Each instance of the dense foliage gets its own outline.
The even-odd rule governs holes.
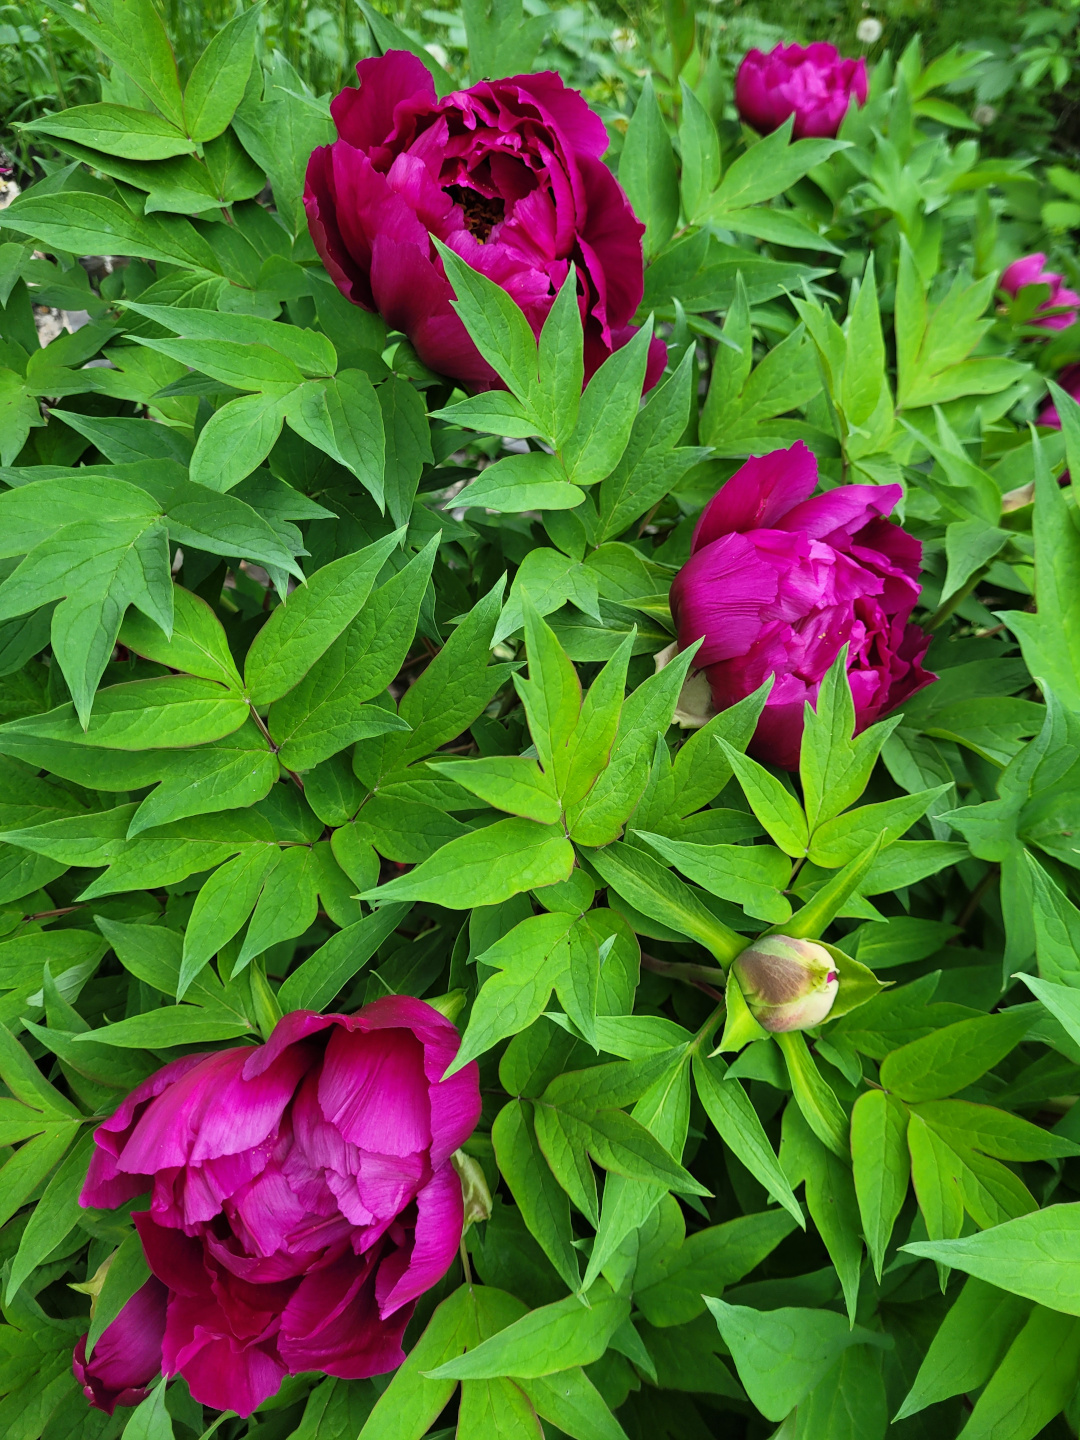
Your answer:
[[[353,16],[370,86],[329,106],[245,9],[177,60],[152,0],[48,1],[75,54],[99,52],[106,77],[20,131],[23,192],[0,216],[0,1433],[15,1440],[490,1437],[1014,1440],[1077,1435],[1080,1414],[1080,590],[1080,402],[1076,171],[984,146],[963,103],[986,78],[986,53],[880,48],[836,135],[783,122],[762,138],[737,118],[731,67],[690,12],[668,4],[662,36],[602,52],[513,0],[444,15],[447,65],[367,3]],[[585,83],[607,129],[555,81],[503,81],[546,63]],[[481,122],[531,178],[491,161]],[[436,153],[444,190],[421,174]]]

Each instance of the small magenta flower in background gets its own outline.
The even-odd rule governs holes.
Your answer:
[[[416,998],[388,995],[351,1016],[293,1012],[280,1020],[266,1044],[178,1058],[142,1083],[95,1132],[96,1147],[80,1203],[110,1209],[149,1191],[151,1207],[133,1216],[152,1272],[168,1291],[158,1360],[166,1376],[184,1375],[195,1400],[245,1416],[277,1391],[284,1376],[312,1370],[354,1380],[389,1371],[402,1362],[401,1339],[418,1297],[439,1281],[457,1254],[464,1223],[462,1186],[452,1158],[480,1117],[478,1070],[473,1062],[445,1081],[441,1077],[459,1049],[459,1032],[437,1010]],[[89,1370],[99,1366],[100,1341]]]
[[[1063,330],[1075,323],[1080,309],[1080,294],[1064,286],[1062,275],[1045,270],[1046,254],[1035,253],[1012,262],[1003,272],[1000,281],[1000,288],[1015,297],[1025,287],[1036,284],[1049,286],[1050,295],[1036,310],[1030,322],[1045,329]],[[1063,311],[1059,314],[1045,313],[1058,309]]]
[[[152,1275],[126,1304],[99,1337],[90,1360],[86,1359],[86,1335],[79,1338],[74,1351],[73,1371],[90,1405],[111,1415],[117,1406],[136,1406],[146,1397],[151,1384],[161,1370],[168,1292],[160,1280]]]
[[[741,63],[736,77],[735,102],[741,118],[762,135],[776,130],[790,116],[794,115],[793,138],[835,137],[854,97],[860,107],[866,102],[868,91],[866,60],[842,57],[836,47],[826,42],[816,42],[805,48],[797,44],[779,45],[767,54],[751,48]]]
[[[774,683],[749,749],[755,756],[791,770],[798,766],[805,701],[816,702],[820,682],[845,644],[858,731],[895,707],[936,678],[921,667],[931,637],[909,619],[920,594],[921,543],[886,518],[902,495],[899,486],[846,485],[812,498],[818,479],[816,457],[799,441],[791,448],[748,460],[707,504],[693,534],[690,559],[672,582],[671,605],[681,649],[703,638],[694,663],[707,680],[715,709],[724,709],[753,692],[772,674]]]
[[[839,985],[839,977],[832,958],[824,946],[809,940],[777,935],[762,937],[736,957],[733,967],[741,991],[751,1013],[763,1028],[774,1033],[812,1028],[824,1021],[833,1005]]]
[[[330,105],[340,139],[313,152],[307,172],[305,203],[311,235],[326,268],[344,295],[407,334],[425,365],[479,390],[501,384],[480,355],[451,305],[452,290],[430,238],[434,235],[513,297],[538,335],[572,261],[576,267],[585,344],[585,380],[636,332],[631,320],[643,297],[643,227],[603,159],[609,143],[605,126],[580,95],[551,72],[483,82],[438,100],[430,73],[416,57],[402,50],[358,63],[359,88],[344,89]],[[666,347],[652,341],[645,388],[656,382],[665,365]]]

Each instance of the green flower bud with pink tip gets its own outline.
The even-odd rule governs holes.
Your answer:
[[[809,1029],[822,1023],[830,1012],[838,990],[839,978],[833,959],[825,947],[812,941],[779,935],[762,937],[739,955],[733,963],[733,968],[750,1012],[763,1028],[773,1033]]]

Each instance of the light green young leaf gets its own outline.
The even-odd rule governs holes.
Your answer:
[[[891,1052],[881,1064],[881,1084],[904,1101],[914,1102],[939,1099],[964,1089],[996,1065],[1024,1039],[1033,1022],[1029,1008],[1019,1007],[1012,1010],[962,1021],[935,1031]]]
[[[679,212],[679,186],[671,143],[650,77],[647,76],[628,128],[619,163],[619,180],[629,199],[636,215],[644,221],[646,228],[643,242],[645,258],[649,260],[665,246],[675,231]]]
[[[799,1225],[806,1228],[802,1210],[778,1161],[754,1107],[737,1079],[725,1079],[727,1067],[721,1058],[696,1055],[693,1063],[694,1077],[698,1095],[709,1117],[724,1142],[777,1202],[782,1205]]]
[[[319,569],[276,608],[250,645],[245,663],[245,683],[251,703],[259,707],[280,699],[300,681],[361,610],[385,561],[404,537],[400,530],[353,554],[344,556]]]
[[[864,1235],[877,1278],[880,1284],[883,1261],[896,1219],[907,1194],[910,1166],[906,1141],[907,1113],[902,1105],[882,1090],[866,1091],[856,1100],[851,1119],[851,1150],[855,1184]]]
[[[778,846],[792,858],[801,858],[806,854],[808,831],[806,818],[797,800],[778,780],[756,761],[737,750],[718,734],[716,739],[744,792],[752,810]]]
[[[500,903],[515,894],[569,878],[574,862],[574,850],[560,827],[539,824],[528,819],[505,819],[450,842],[409,873],[360,894],[360,899],[381,903],[390,900],[425,900],[457,910]]]
[[[967,1237],[910,1243],[901,1248],[905,1251],[963,1271],[994,1286],[1069,1315],[1080,1315],[1080,1204],[1055,1204]]]
[[[221,134],[228,125],[243,96],[253,63],[261,8],[256,5],[238,14],[214,35],[194,66],[183,95],[183,108],[186,130],[193,140],[203,143]]]
[[[570,1290],[577,1291],[580,1284],[579,1260],[574,1245],[567,1195],[555,1180],[535,1138],[532,1119],[532,1106],[528,1101],[514,1100],[499,1112],[492,1128],[492,1137],[500,1173],[505,1180],[528,1228]]]

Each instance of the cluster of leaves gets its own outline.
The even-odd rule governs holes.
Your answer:
[[[1076,1434],[1080,1318],[1077,1248],[1080,1061],[1080,761],[1080,407],[1055,388],[1063,431],[1038,434],[1027,424],[1067,343],[1031,326],[1032,304],[994,305],[994,278],[1033,188],[1022,165],[982,157],[936,92],[959,62],[885,61],[837,140],[738,142],[684,82],[673,135],[664,83],[646,83],[617,157],[621,179],[647,226],[644,328],[582,388],[581,334],[570,276],[538,341],[506,294],[444,250],[461,317],[507,389],[469,398],[423,367],[406,339],[342,300],[315,257],[299,201],[307,154],[331,134],[324,110],[283,57],[261,67],[251,10],[224,27],[183,83],[151,0],[69,11],[112,64],[107,100],[36,125],[68,157],[3,213],[0,240],[0,1176],[0,1429],[19,1440],[240,1436],[363,1439],[676,1436],[999,1437]],[[88,1409],[69,1371],[72,1341],[90,1325],[91,1346],[147,1274],[129,1214],[78,1207],[94,1122],[170,1057],[261,1039],[289,1009],[350,1010],[386,992],[427,997],[455,1016],[481,1072],[485,1116],[469,1145],[495,1197],[490,1218],[468,1231],[467,1256],[417,1308],[400,1372],[369,1383],[297,1375],[249,1421],[207,1415],[178,1381],[113,1419]],[[900,482],[906,526],[923,539],[935,685],[858,737],[841,656],[810,713],[797,777],[747,756],[764,689],[687,736],[673,722],[693,653],[655,666],[674,634],[666,596],[703,502],[742,462],[798,438],[816,452],[825,484]],[[767,931],[822,940],[842,979],[829,1019],[808,1035],[766,1036],[725,974],[739,950]],[[521,9],[465,13],[478,73],[511,42]],[[34,308],[87,310],[90,323],[40,347]],[[669,341],[668,373],[640,403],[652,313]],[[414,44],[371,11],[377,44]],[[92,281],[83,256],[113,257]]]

